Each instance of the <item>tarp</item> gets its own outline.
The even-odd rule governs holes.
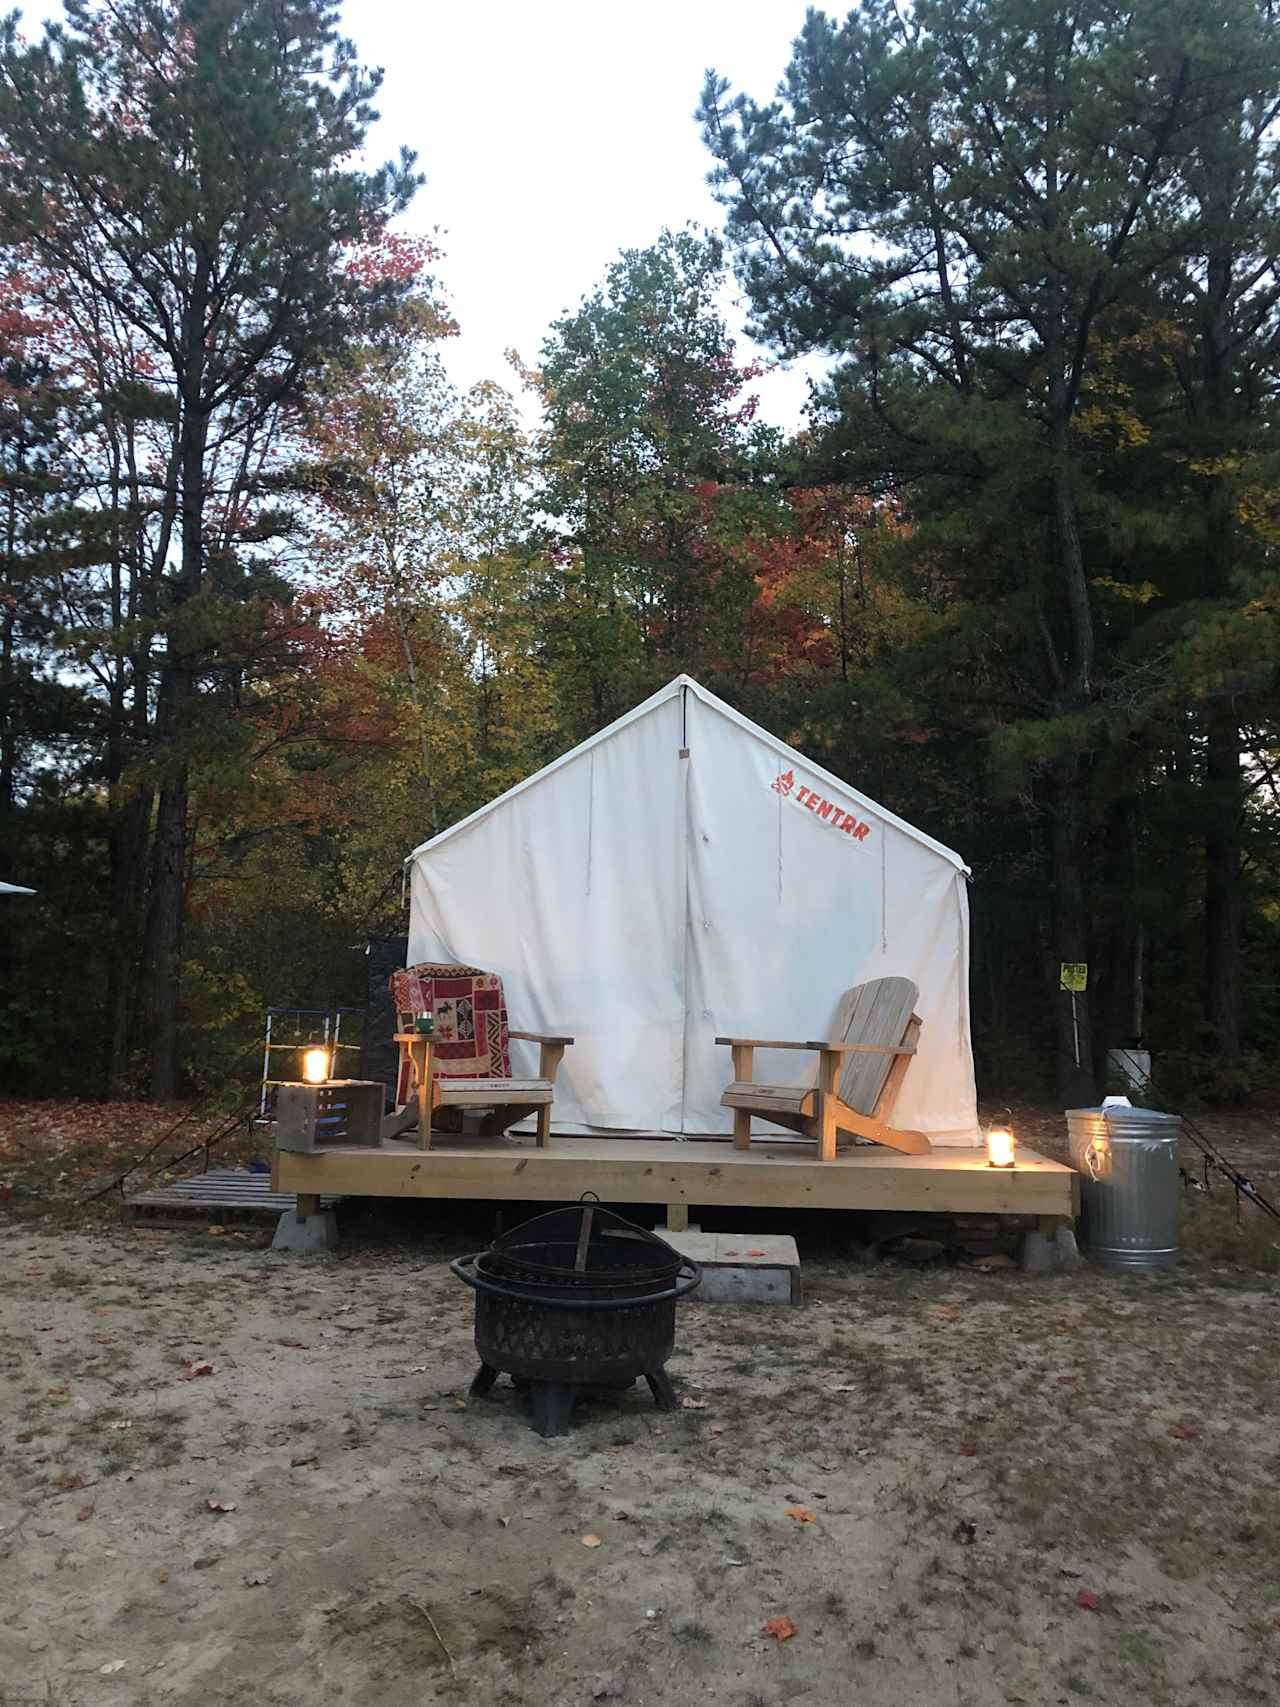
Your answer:
[[[894,1123],[923,1130],[939,1145],[979,1143],[969,1024],[967,871],[960,857],[811,762],[683,675],[603,731],[412,853],[409,961],[448,960],[483,966],[502,975],[513,1028],[574,1035],[557,1079],[556,1131],[728,1134],[733,1119],[718,1100],[732,1075],[730,1056],[717,1034],[805,1040],[827,1036],[842,991],[878,976],[903,975],[918,983],[923,1032],[894,1113]],[[815,1059],[793,1053],[757,1051],[755,1077],[777,1083],[813,1082]],[[536,1071],[536,1047],[515,1044],[513,1072]]]

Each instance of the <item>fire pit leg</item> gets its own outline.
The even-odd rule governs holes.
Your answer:
[[[533,1381],[530,1388],[533,1428],[544,1439],[568,1434],[577,1390],[573,1384],[554,1381]]]
[[[468,1390],[471,1396],[482,1396],[489,1393],[495,1384],[499,1376],[499,1371],[486,1363],[482,1362]]]
[[[679,1408],[679,1402],[671,1381],[665,1370],[661,1368],[653,1372],[646,1372],[644,1378],[658,1407],[663,1410],[674,1410]]]

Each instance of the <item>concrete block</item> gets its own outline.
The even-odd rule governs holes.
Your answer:
[[[683,1233],[663,1234],[666,1242],[702,1267],[703,1277],[699,1286],[688,1296],[692,1301],[738,1303],[799,1303],[801,1296],[799,1254],[792,1236],[703,1233],[692,1229]]]
[[[310,1253],[330,1251],[337,1247],[339,1239],[335,1211],[329,1210],[303,1217],[294,1210],[286,1210],[280,1217],[272,1243],[272,1250]]]
[[[1079,1266],[1081,1259],[1078,1251],[1074,1230],[1067,1225],[1058,1226],[1052,1238],[1037,1230],[1026,1233],[1023,1243],[1020,1265],[1024,1273],[1039,1274],[1062,1272]]]

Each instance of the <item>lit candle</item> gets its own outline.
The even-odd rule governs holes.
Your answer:
[[[330,1057],[327,1048],[315,1047],[304,1051],[302,1059],[303,1074],[306,1081],[315,1084],[325,1083],[330,1075]]]
[[[989,1128],[987,1136],[988,1163],[991,1167],[1008,1169],[1015,1167],[1015,1142],[1013,1132],[1008,1127],[994,1126]]]

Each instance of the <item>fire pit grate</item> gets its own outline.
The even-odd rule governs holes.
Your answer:
[[[529,1389],[534,1426],[544,1437],[566,1433],[578,1394],[588,1388],[626,1389],[643,1375],[659,1407],[674,1408],[677,1401],[664,1367],[674,1345],[675,1301],[698,1285],[702,1271],[661,1240],[594,1202],[584,1202],[533,1218],[499,1239],[486,1251],[456,1260],[451,1269],[476,1292],[475,1341],[482,1363],[470,1390],[476,1394],[488,1393],[502,1372]]]

